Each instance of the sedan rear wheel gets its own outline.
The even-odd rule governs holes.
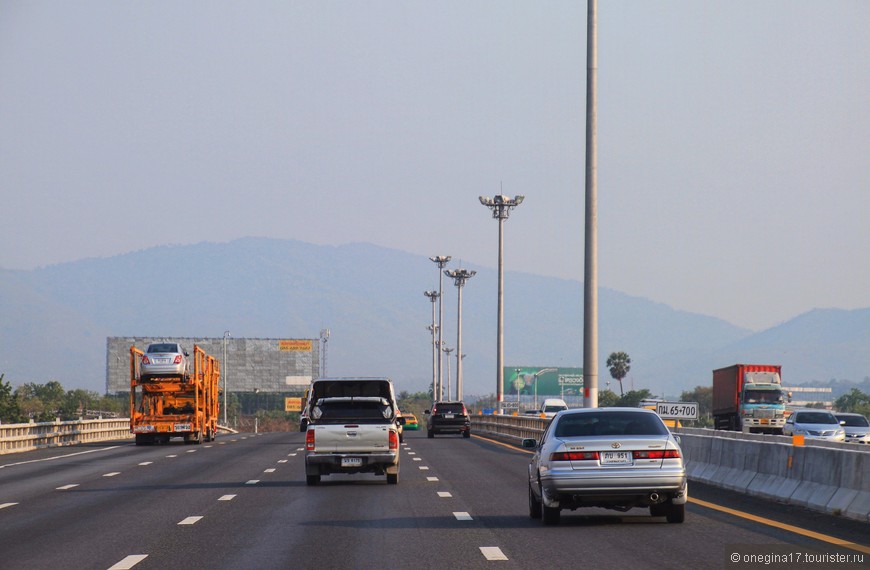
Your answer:
[[[679,505],[669,505],[668,511],[666,515],[666,519],[668,523],[683,523],[685,519],[685,507],[684,503]]]
[[[317,485],[320,481],[321,477],[318,473],[318,475],[306,475],[306,483],[308,486],[312,486]]]
[[[531,483],[529,483],[528,491],[529,509],[529,514],[530,518],[535,519],[541,519],[542,515],[542,505],[541,503],[534,494]]]
[[[560,513],[561,509],[558,507],[549,507],[542,503],[542,514],[543,524],[548,525],[558,525],[560,521]]]

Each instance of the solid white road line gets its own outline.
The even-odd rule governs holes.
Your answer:
[[[63,455],[47,458],[23,461],[9,464],[0,465],[0,469],[19,465],[46,461],[50,461],[79,455],[92,453],[114,449],[120,446],[114,446],[110,447],[79,452]]]
[[[201,520],[204,516],[189,516],[191,517],[187,517],[178,523],[178,525],[192,525],[196,523]]]
[[[107,570],[129,570],[137,564],[145,559],[149,555],[129,555],[114,565]]]
[[[453,512],[454,517],[455,515],[456,520],[463,521],[468,521],[473,520],[469,513],[465,512]]]
[[[493,561],[498,560],[508,560],[507,556],[497,547],[480,547],[480,550],[487,560]]]

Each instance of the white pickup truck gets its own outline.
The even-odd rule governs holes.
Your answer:
[[[387,484],[397,484],[399,475],[399,439],[397,409],[392,393],[392,383],[386,379],[343,379],[332,381],[334,385],[328,386],[313,386],[308,409],[309,421],[306,433],[305,456],[306,482],[309,486],[319,484],[321,476],[339,473],[373,473],[377,475],[386,475]],[[378,386],[370,385],[369,382],[387,382]]]

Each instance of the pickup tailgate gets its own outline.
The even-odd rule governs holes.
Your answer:
[[[389,451],[389,436],[390,426],[383,424],[359,424],[350,423],[346,424],[317,425],[309,426],[309,430],[314,430],[314,453],[383,453]]]

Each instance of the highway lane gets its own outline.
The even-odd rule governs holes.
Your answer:
[[[109,568],[130,556],[147,556],[132,567],[138,569],[178,567],[245,568],[323,567],[456,568],[564,568],[582,565],[687,568],[723,566],[734,545],[770,545],[777,548],[858,553],[786,530],[690,503],[685,524],[673,526],[641,509],[627,513],[595,509],[564,513],[560,527],[546,527],[528,517],[525,478],[528,453],[483,439],[442,436],[430,440],[421,432],[406,432],[398,486],[372,475],[328,476],[316,487],[305,486],[301,432],[253,436],[221,436],[212,444],[137,447],[127,442],[48,450],[0,457],[0,505],[17,503],[0,510],[0,550],[3,568]],[[690,487],[690,496],[853,542],[867,542],[868,525],[695,485]]]

